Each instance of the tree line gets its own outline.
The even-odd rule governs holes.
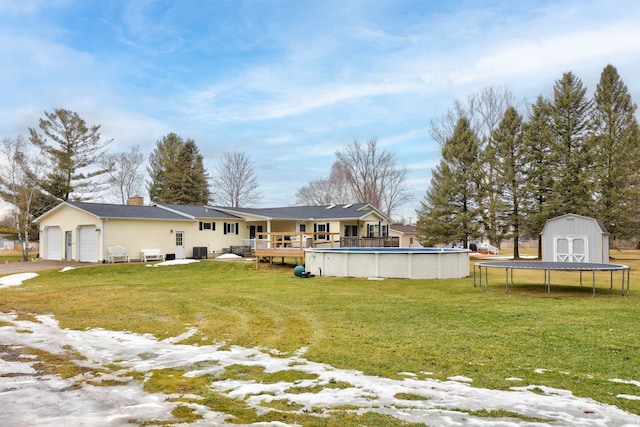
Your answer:
[[[489,88],[469,97],[466,103],[459,102],[439,120],[432,122],[432,135],[441,145],[441,160],[432,173],[431,183],[417,211],[420,224],[419,231],[426,244],[461,243],[466,247],[473,241],[485,237],[498,248],[505,239],[514,239],[514,256],[518,258],[518,242],[523,236],[538,237],[546,221],[553,217],[569,213],[593,217],[603,222],[614,239],[628,239],[638,236],[640,229],[640,176],[637,170],[640,160],[640,136],[635,115],[637,107],[614,66],[608,64],[603,70],[593,96],[588,98],[586,87],[573,72],[566,72],[554,84],[552,98],[538,97],[534,104],[516,104],[514,95],[507,89]]]
[[[132,196],[142,193],[145,177],[143,166],[145,158],[138,145],[127,152],[109,153],[107,149],[112,141],[102,138],[99,125],[90,126],[75,112],[58,107],[51,112],[45,112],[37,127],[29,128],[28,137],[5,138],[0,147],[0,154],[7,167],[0,170],[0,198],[11,206],[11,219],[3,221],[0,233],[13,235],[22,243],[23,259],[28,261],[29,243],[38,239],[38,232],[32,221],[63,201],[88,201],[103,200],[107,194],[125,204]],[[205,170],[203,157],[193,139],[184,139],[172,132],[158,140],[148,159],[146,189],[152,202],[188,205],[215,204],[228,207],[252,206],[260,202],[262,195],[253,162],[247,154],[242,152],[225,152],[218,157],[213,177]],[[376,139],[372,139],[365,145],[356,142],[336,152],[336,159],[329,178],[315,180],[299,189],[296,195],[296,203],[310,205],[367,202],[389,215],[409,200],[408,190],[405,184],[407,169],[397,165],[395,153],[380,148]]]
[[[75,112],[59,108],[41,118],[37,128],[29,128],[29,135],[27,139],[20,135],[14,138],[4,138],[0,147],[1,160],[5,165],[0,172],[0,198],[10,205],[11,217],[3,222],[0,233],[12,235],[21,242],[23,261],[28,261],[29,243],[39,238],[33,220],[63,201],[85,201],[101,199],[106,194],[110,194],[126,204],[131,197],[140,193],[145,181],[142,166],[145,159],[138,145],[127,152],[111,154],[106,149],[112,141],[101,138],[99,125],[90,126]],[[249,156],[242,152],[222,153],[218,158],[215,175],[211,178],[203,166],[203,157],[193,139],[184,140],[173,132],[156,142],[156,147],[149,157],[147,189],[153,202],[193,205],[203,205],[215,202],[223,206],[236,207],[259,200],[261,196],[253,164]]]
[[[570,71],[554,83],[552,99],[539,96],[534,104],[517,103],[510,89],[487,88],[454,105],[443,117],[431,123],[432,136],[440,144],[442,158],[432,173],[431,183],[417,211],[421,236],[425,244],[462,243],[466,248],[471,241],[485,237],[498,248],[505,239],[514,239],[514,255],[518,257],[518,241],[523,236],[538,236],[547,219],[567,213],[593,216],[602,221],[614,238],[625,239],[638,236],[640,229],[638,206],[640,177],[636,170],[640,160],[640,145],[635,105],[614,66],[604,68],[592,99],[588,97],[582,81]],[[23,244],[23,258],[27,260],[29,241],[38,237],[31,221],[62,201],[97,200],[107,191],[124,203],[142,190],[145,175],[142,168],[145,159],[138,145],[127,152],[111,154],[106,149],[112,141],[101,138],[99,126],[89,126],[76,112],[56,108],[40,120],[37,128],[29,128],[29,137],[4,138],[0,151],[6,164],[0,173],[0,197],[12,206],[12,224],[1,229],[13,233]],[[207,172],[195,141],[170,133],[157,141],[148,159],[146,189],[153,202],[199,205],[210,204],[232,207],[256,205],[262,198],[254,165],[249,156],[239,151],[220,154],[213,177]],[[381,147],[375,137],[363,144],[356,141],[337,151],[328,178],[316,178],[296,191],[296,204],[317,205],[345,203],[369,203],[391,218],[411,198],[407,182],[407,168],[398,164],[395,153]]]

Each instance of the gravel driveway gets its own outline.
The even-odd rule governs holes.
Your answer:
[[[29,272],[35,272],[55,269],[59,270],[65,267],[72,267],[76,268],[102,265],[99,263],[75,262],[61,261],[37,260],[36,261],[3,263],[0,264],[0,277],[5,275]]]

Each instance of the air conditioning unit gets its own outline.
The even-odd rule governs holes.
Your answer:
[[[208,257],[208,248],[206,247],[193,247],[193,258],[196,259],[207,259]]]

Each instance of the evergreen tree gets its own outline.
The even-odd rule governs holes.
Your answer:
[[[532,236],[538,237],[538,257],[541,257],[541,244],[540,233],[547,219],[554,215],[550,212],[548,200],[552,192],[555,178],[551,163],[552,143],[553,138],[552,129],[551,106],[549,101],[540,96],[532,107],[532,111],[528,120],[524,125],[525,151],[525,179],[526,183],[523,213],[525,219],[522,230]]]
[[[633,102],[626,86],[621,80],[615,67],[608,65],[604,69],[594,95],[593,123],[595,152],[593,169],[595,177],[594,182],[594,191],[596,202],[595,216],[604,222],[608,230],[614,238],[627,238],[637,234],[639,217],[638,204],[640,185],[637,167],[640,162],[640,143],[637,120],[635,114],[637,107]]]
[[[177,168],[176,164],[178,160],[178,155],[184,142],[176,133],[170,133],[156,142],[156,147],[149,157],[149,165],[147,169],[150,178],[147,189],[151,200],[158,202],[168,202],[169,197],[166,193],[166,188],[165,179],[167,172]]]
[[[591,125],[590,121],[592,106],[591,100],[586,97],[586,90],[581,81],[571,72],[567,72],[554,84],[554,98],[551,104],[551,117],[553,140],[550,160],[555,177],[553,190],[549,195],[549,208],[554,216],[570,213],[589,215],[593,213],[592,185],[593,179],[591,166],[593,161],[593,145],[590,131]]]
[[[496,174],[501,183],[500,187],[502,191],[500,195],[501,204],[503,208],[499,216],[504,219],[508,227],[509,233],[505,237],[512,237],[514,242],[514,259],[519,259],[519,240],[523,218],[522,205],[524,201],[526,189],[526,158],[525,154],[526,146],[524,136],[522,116],[518,113],[514,107],[510,107],[506,111],[502,120],[493,134],[496,150]]]
[[[100,125],[88,127],[86,123],[77,113],[64,109],[54,109],[53,113],[45,112],[45,118],[39,120],[39,127],[43,134],[38,133],[37,129],[29,128],[30,140],[45,156],[49,164],[49,169],[45,179],[39,184],[49,194],[61,200],[79,199],[80,200],[89,198],[102,189],[96,178],[109,171],[97,167],[99,161],[105,154],[104,148],[112,141],[102,141],[99,131]]]
[[[177,158],[176,167],[168,170],[165,179],[166,192],[165,193],[168,197],[168,202],[186,205],[206,205],[209,201],[209,197],[208,176],[203,165],[203,157],[200,153],[195,143],[192,139],[188,139],[181,148]]]
[[[208,176],[203,165],[203,158],[193,140],[189,138],[186,142],[174,133],[170,133],[157,142],[155,150],[150,154],[148,172],[151,179],[148,183],[148,189],[151,200],[156,202],[195,205],[203,205],[209,202]]]
[[[477,137],[466,118],[460,118],[451,137],[446,140],[442,148],[442,160],[433,173],[430,187],[421,203],[421,208],[417,212],[421,225],[418,230],[425,244],[430,245],[441,243],[462,242],[466,249],[470,241],[480,236],[479,206],[477,202],[481,176],[481,165],[478,154],[479,149]]]

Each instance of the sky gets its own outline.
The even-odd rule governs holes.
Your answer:
[[[510,89],[518,99],[531,103],[540,95],[551,98],[554,83],[568,70],[579,76],[591,96],[606,64],[614,65],[636,103],[640,97],[640,2],[629,0],[525,0],[521,1],[341,0],[214,0],[100,0],[0,0],[0,138],[26,135],[48,111],[61,107],[76,112],[91,125],[100,125],[103,139],[111,139],[110,152],[127,152],[137,145],[146,156],[154,150],[156,142],[171,132],[196,141],[208,173],[214,173],[217,158],[224,152],[242,151],[253,160],[263,196],[260,207],[294,205],[296,191],[314,179],[327,177],[336,152],[357,141],[363,144],[375,137],[381,147],[395,153],[398,165],[409,169],[407,184],[414,199],[396,213],[412,221],[430,182],[431,171],[440,160],[440,147],[431,136],[430,127],[456,102],[489,87]]]
[[[398,372],[398,378],[387,378],[364,374],[359,371],[342,369],[304,358],[306,348],[300,348],[293,354],[284,354],[273,349],[232,346],[224,343],[192,345],[182,343],[198,331],[185,325],[185,332],[179,336],[158,340],[152,335],[92,328],[73,330],[61,328],[54,316],[47,314],[28,316],[10,312],[0,312],[0,403],[3,409],[0,414],[0,424],[4,426],[97,425],[108,427],[130,426],[129,420],[146,421],[169,420],[171,411],[181,404],[188,406],[203,417],[188,426],[232,425],[227,414],[198,403],[198,395],[167,395],[145,391],[136,378],[147,377],[155,370],[176,368],[184,371],[187,378],[209,375],[213,378],[230,366],[263,367],[266,374],[296,369],[311,379],[260,383],[243,380],[212,380],[208,387],[230,398],[241,400],[259,412],[269,407],[272,400],[291,402],[291,412],[298,408],[318,414],[329,413],[333,407],[351,407],[361,412],[370,411],[386,415],[402,421],[432,425],[498,426],[505,427],[574,425],[599,427],[640,425],[640,416],[591,399],[574,396],[571,390],[550,388],[544,385],[547,370],[543,366],[533,369],[540,376],[536,384],[527,384],[517,377],[506,379],[514,385],[507,390],[492,390],[473,386],[473,378],[454,376],[444,381],[433,379],[432,372]],[[87,369],[80,375],[63,377],[43,369],[37,352],[27,352],[25,348],[72,358]],[[11,287],[26,285],[36,273],[21,273],[0,278],[0,293]],[[506,412],[518,415],[507,418],[482,418],[481,410]],[[611,382],[624,383],[640,391],[640,381],[630,378],[611,378]],[[640,399],[637,393],[615,396],[620,399]],[[163,262],[153,267],[165,268],[177,262]],[[339,383],[342,387],[330,387],[331,383]],[[270,423],[283,426],[291,424]]]

